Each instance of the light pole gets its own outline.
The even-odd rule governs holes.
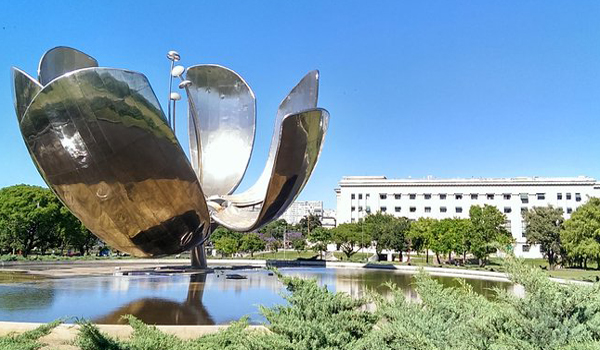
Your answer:
[[[283,229],[283,244],[284,256],[284,260],[286,260],[286,238],[287,224]]]

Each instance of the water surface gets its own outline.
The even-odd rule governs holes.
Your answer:
[[[286,291],[280,281],[267,270],[258,269],[254,270],[241,270],[192,275],[177,274],[173,275],[143,275],[88,277],[38,280],[34,282],[0,279],[0,321],[47,322],[63,317],[85,318],[95,322],[108,324],[123,323],[121,315],[132,314],[148,323],[166,325],[203,325],[226,324],[247,315],[251,324],[260,324],[266,320],[259,314],[258,305],[272,306],[286,302],[280,295]],[[392,270],[305,268],[280,268],[282,274],[316,279],[320,285],[325,285],[332,291],[342,291],[355,296],[363,295],[367,288],[384,294],[389,291],[383,284],[392,282],[399,286],[409,298],[417,297],[412,284],[414,280],[412,275]],[[511,289],[512,285],[508,283],[471,279],[466,279],[476,292],[493,299],[495,293],[491,288]],[[458,280],[447,277],[433,277],[447,286],[458,286]],[[225,279],[225,273],[236,273],[248,277],[242,280]]]

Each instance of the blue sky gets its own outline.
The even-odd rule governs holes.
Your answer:
[[[101,65],[131,69],[146,74],[166,110],[168,62],[164,54],[173,48],[181,53],[183,65],[218,63],[236,70],[247,80],[257,96],[257,130],[254,154],[241,190],[251,185],[263,169],[273,128],[273,121],[279,102],[306,72],[314,68],[321,70],[320,106],[330,110],[331,120],[322,157],[300,199],[325,201],[325,207],[335,208],[334,188],[343,175],[379,175],[420,178],[429,175],[440,177],[566,176],[587,175],[600,178],[600,145],[600,1],[337,1],[296,1],[102,1],[15,1],[3,4],[0,14],[0,69],[6,79],[0,79],[1,187],[19,183],[43,184],[29,157],[18,130],[11,97],[9,69],[13,64],[35,75],[40,56],[51,47],[62,45],[75,47],[95,57]],[[187,149],[186,125],[180,103],[177,136]]]

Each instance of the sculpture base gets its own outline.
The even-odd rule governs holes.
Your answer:
[[[191,252],[191,267],[195,269],[205,269],[207,268],[207,264],[206,251],[204,244],[195,247],[191,249],[190,254]]]

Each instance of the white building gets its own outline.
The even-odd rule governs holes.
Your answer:
[[[335,210],[329,209],[324,209],[323,214],[323,216],[321,220],[322,226],[326,228],[335,228],[337,225],[337,221],[336,214]]]
[[[288,224],[294,225],[299,223],[301,219],[310,214],[318,216],[321,220],[323,217],[323,201],[294,201],[288,208],[278,219],[285,219]]]
[[[412,219],[427,217],[439,219],[456,217],[461,218],[469,218],[469,210],[472,205],[494,205],[507,216],[507,225],[516,241],[515,255],[526,257],[542,257],[539,246],[528,246],[523,233],[523,223],[521,212],[535,206],[551,206],[563,208],[565,219],[579,206],[583,204],[591,197],[600,197],[600,184],[595,179],[584,176],[565,178],[522,177],[510,178],[435,179],[430,177],[426,179],[388,179],[383,176],[350,176],[342,178],[336,191],[337,203],[337,223],[355,222],[369,214],[379,211]]]

